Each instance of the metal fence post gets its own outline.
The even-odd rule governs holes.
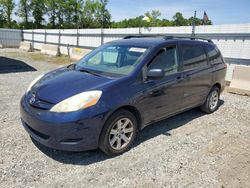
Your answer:
[[[44,43],[47,44],[47,30],[45,28],[45,30]]]
[[[61,56],[60,48],[61,42],[61,28],[60,26],[59,30],[58,43],[57,52],[56,56]]]
[[[103,45],[104,41],[104,30],[105,29],[101,28],[101,45]]]
[[[70,56],[70,47],[68,43],[67,45],[67,51],[69,58]]]
[[[77,47],[79,47],[79,29],[77,27],[77,37],[76,35],[77,39]]]
[[[142,33],[141,29],[142,31],[142,26],[140,26],[139,29],[139,35],[143,34]]]
[[[24,27],[22,27],[21,32],[21,40],[23,43],[24,39]]]
[[[28,51],[33,52],[34,50],[34,30],[32,28],[32,43],[30,45],[30,50]]]

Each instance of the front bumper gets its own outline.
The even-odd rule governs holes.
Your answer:
[[[86,109],[82,111],[67,113],[57,113],[51,112],[47,110],[41,110],[33,107],[29,104],[24,96],[21,100],[20,110],[22,123],[25,129],[33,139],[46,146],[51,148],[68,151],[81,151],[95,149],[98,147],[99,136],[103,125],[105,117],[105,113],[97,113],[97,109]],[[99,109],[98,112],[102,112]]]

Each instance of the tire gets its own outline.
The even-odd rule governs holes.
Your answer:
[[[137,121],[134,115],[130,112],[126,110],[118,110],[112,115],[111,116],[106,122],[101,133],[99,141],[99,148],[106,154],[110,156],[114,156],[122,154],[130,148],[136,136],[137,132],[137,128],[138,126]]]
[[[219,105],[220,93],[220,91],[218,87],[214,86],[209,93],[204,104],[200,107],[202,111],[209,114],[214,112],[218,109]]]

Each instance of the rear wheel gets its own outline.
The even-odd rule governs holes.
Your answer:
[[[220,91],[218,87],[214,86],[211,90],[205,102],[201,107],[201,110],[207,113],[212,113],[218,109],[219,105]]]
[[[131,146],[136,136],[137,130],[137,122],[135,116],[130,112],[126,110],[119,110],[113,114],[107,121],[104,126],[103,130],[102,130],[99,142],[99,148],[108,155],[113,156],[118,155],[128,150]]]

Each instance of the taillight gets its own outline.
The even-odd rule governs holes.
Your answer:
[[[225,61],[225,59],[221,56],[223,64],[224,64],[224,68],[227,68],[228,66]]]
[[[228,65],[224,62],[224,68],[227,68]]]

